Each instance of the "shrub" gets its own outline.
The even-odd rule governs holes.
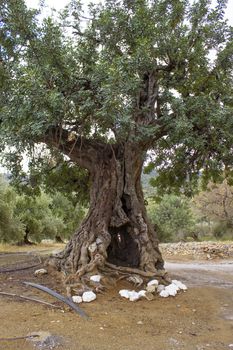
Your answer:
[[[153,224],[156,226],[159,239],[163,242],[174,241],[185,239],[189,236],[195,237],[195,221],[188,202],[186,198],[180,197],[175,195],[171,195],[165,194],[159,204],[153,204],[149,206],[148,213],[150,218]]]

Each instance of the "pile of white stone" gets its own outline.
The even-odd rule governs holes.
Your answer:
[[[97,296],[96,295],[93,291],[87,291],[83,293],[82,296],[77,295],[73,296],[72,297],[73,302],[78,303],[86,302],[90,302],[95,300]],[[90,277],[90,279],[92,282],[99,283],[101,279],[101,276],[99,275],[94,275]]]
[[[134,290],[129,290],[123,289],[119,291],[120,296],[127,299],[131,301],[136,301],[142,298],[145,298],[152,301],[151,296],[154,298],[154,295],[158,294],[161,297],[165,298],[171,296],[175,296],[178,291],[187,291],[187,286],[181,282],[177,280],[173,280],[169,285],[165,286],[159,283],[155,278],[147,283],[146,289],[141,290],[138,292]],[[82,294],[82,296],[78,295],[72,296],[72,299],[74,303],[90,302],[95,300],[97,296],[93,291],[87,291]],[[90,277],[91,282],[99,283],[101,279],[101,275],[94,275]]]
[[[171,281],[173,282],[166,286],[159,284],[158,280],[155,279],[148,282],[145,290],[139,290],[141,291],[137,292],[134,290],[128,290],[124,289],[119,291],[119,294],[123,297],[130,300],[130,301],[134,301],[138,300],[142,298],[147,298],[148,294],[159,294],[160,297],[167,297],[172,296],[174,297],[177,293],[179,291],[185,291],[187,290],[187,286],[181,282],[177,280],[173,280]]]
[[[92,291],[87,291],[83,293],[82,296],[76,296],[78,295],[72,296],[72,298],[73,302],[78,303],[86,302],[90,302],[96,299],[96,294]]]

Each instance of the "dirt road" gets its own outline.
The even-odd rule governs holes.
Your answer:
[[[34,333],[42,336],[47,334],[51,335],[49,342],[41,342],[39,347],[31,340],[22,339],[14,340],[0,340],[0,349],[9,350],[55,349],[76,350],[168,350],[214,350],[233,349],[233,261],[222,261],[215,262],[179,262],[171,261],[166,263],[166,267],[172,278],[179,279],[188,285],[188,292],[180,294],[173,298],[162,299],[158,297],[152,301],[141,300],[137,302],[130,302],[119,297],[118,291],[123,285],[113,288],[104,295],[98,295],[96,302],[80,305],[91,316],[90,320],[84,320],[66,308],[64,312],[31,302],[24,301],[14,298],[0,296],[0,313],[1,317],[0,332],[0,338],[9,338],[26,336]],[[56,279],[49,276],[33,277],[33,268],[20,271],[0,273],[0,290],[13,293],[36,297],[54,303],[53,299],[39,291],[32,290],[21,283],[26,280],[44,284],[59,291]],[[0,256],[0,268],[6,267],[6,263],[16,264],[19,258],[21,266],[29,260],[32,265],[36,260],[32,255],[22,255]],[[60,292],[63,290],[61,285]]]

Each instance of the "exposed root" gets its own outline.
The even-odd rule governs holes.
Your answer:
[[[150,278],[151,277],[163,277],[166,275],[166,271],[164,270],[160,270],[156,271],[156,273],[148,271],[143,271],[139,269],[135,268],[125,267],[121,266],[117,266],[107,262],[105,262],[105,265],[110,268],[116,270],[120,272],[123,272],[132,274],[136,274],[141,275],[141,276]]]

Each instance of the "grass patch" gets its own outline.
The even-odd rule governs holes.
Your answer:
[[[16,246],[18,245],[0,243],[0,253],[4,253],[23,252],[44,251],[50,250],[52,250],[50,251],[63,249],[65,245],[62,243],[56,243],[53,242],[49,243],[42,243],[30,246]]]

